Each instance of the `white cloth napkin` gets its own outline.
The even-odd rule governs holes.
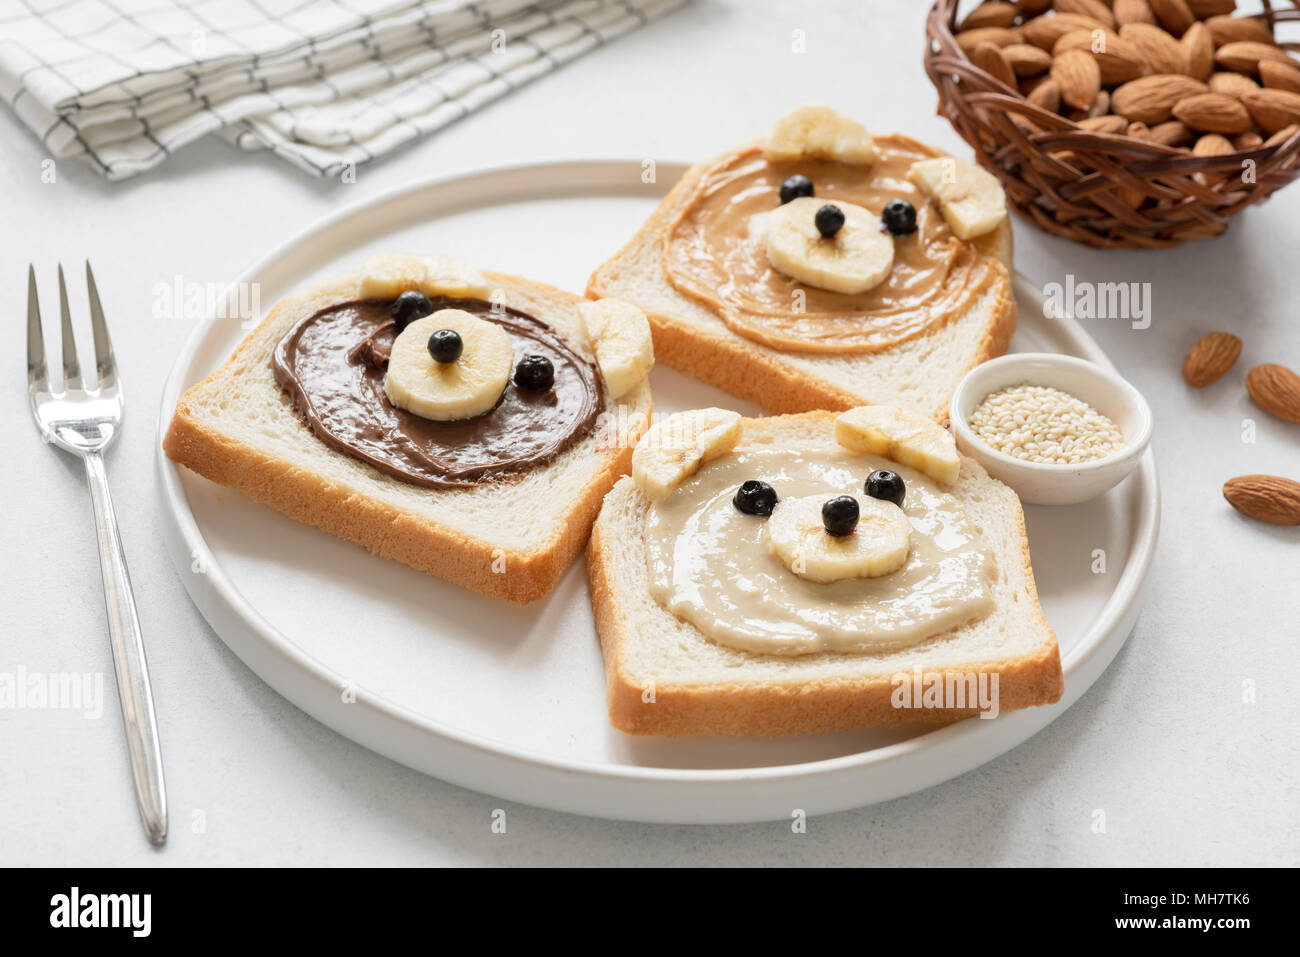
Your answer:
[[[386,153],[412,138],[437,129],[636,26],[681,6],[684,0],[272,0],[23,0],[21,13],[0,11],[0,94],[57,158],[82,156],[112,180],[129,177],[157,165],[182,146],[206,134],[218,133],[246,149],[269,149],[305,170],[327,177]]]

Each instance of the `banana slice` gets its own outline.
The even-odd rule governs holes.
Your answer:
[[[611,396],[616,399],[624,395],[645,379],[654,363],[654,357],[650,326],[644,312],[634,304],[615,298],[606,298],[597,301],[580,303],[578,310],[593,345],[597,363]]]
[[[490,286],[482,273],[468,265],[449,258],[406,254],[380,253],[368,258],[361,268],[360,298],[394,298],[404,291],[417,290],[429,296],[440,296],[487,299],[490,294]]]
[[[671,415],[654,424],[638,442],[632,458],[632,480],[642,492],[652,499],[663,498],[697,470],[703,463],[721,456],[735,447],[743,432],[739,413],[718,408],[704,408]]]
[[[911,524],[903,511],[892,503],[869,497],[856,497],[860,508],[859,523],[853,532],[840,536],[830,535],[823,524],[822,507],[830,495],[815,495],[784,499],[779,502],[765,524],[766,548],[799,577],[819,583],[828,583],[848,579],[881,577],[898,569],[909,557]]]
[[[844,412],[836,419],[834,432],[837,443],[851,451],[881,455],[918,470],[944,483],[953,484],[959,475],[960,460],[953,437],[946,429],[922,415],[895,407],[877,405],[857,407]]]
[[[509,336],[501,326],[459,309],[444,309],[410,323],[394,341],[384,382],[384,391],[393,405],[425,418],[438,421],[452,421],[472,418],[492,410],[506,388],[513,364],[513,349]],[[434,331],[450,328],[460,335],[463,348],[461,356],[454,363],[435,362],[428,349],[428,340]]]
[[[892,267],[894,255],[894,241],[890,234],[881,231],[880,218],[863,207],[844,202],[833,203],[845,214],[844,226],[831,238],[822,237],[815,224],[815,215],[826,201],[813,197],[799,197],[769,212],[766,219],[766,247],[769,260],[777,270],[801,282],[824,289],[847,294],[859,293],[877,285],[887,277]]]
[[[792,161],[806,158],[832,160],[850,164],[867,165],[875,162],[878,157],[871,135],[862,124],[828,107],[819,105],[805,105],[780,118],[773,127],[764,144],[764,156],[771,162]]]
[[[908,179],[935,201],[959,240],[967,241],[989,232],[1007,218],[1006,198],[1001,183],[991,173],[973,164],[950,157],[940,157],[913,162],[908,170]]]

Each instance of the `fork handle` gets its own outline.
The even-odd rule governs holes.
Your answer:
[[[98,452],[84,455],[88,483],[92,497],[110,638],[119,697],[139,812],[148,838],[155,844],[164,843],[167,830],[167,811],[161,754],[141,628],[108,484],[103,458]]]

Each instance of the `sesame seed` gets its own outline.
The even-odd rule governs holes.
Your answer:
[[[1068,393],[1054,388],[1023,383],[1002,389],[987,396],[970,416],[969,423],[973,431],[997,451],[1032,462],[1060,464],[1075,464],[1100,459],[1123,447],[1124,437],[1116,424],[1087,403]]]

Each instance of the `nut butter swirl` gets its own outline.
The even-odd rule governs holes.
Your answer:
[[[905,176],[913,161],[945,155],[908,138],[892,134],[874,139],[881,158],[870,167],[818,160],[770,163],[756,146],[727,155],[705,173],[668,232],[663,261],[668,279],[676,289],[709,307],[734,332],[777,350],[818,353],[873,353],[937,329],[966,313],[995,283],[1007,281],[1004,267],[988,252],[996,232],[971,245],[958,240],[936,207]],[[770,266],[764,246],[764,216],[780,205],[779,190],[784,179],[799,172],[813,180],[818,200],[851,202],[878,214],[890,199],[907,199],[917,210],[917,232],[895,238],[895,260],[890,274],[881,284],[860,294],[836,293],[799,283]]]
[[[498,403],[489,412],[469,420],[441,422],[425,419],[391,405],[382,385],[395,333],[390,300],[359,300],[332,305],[298,321],[278,342],[272,357],[274,376],[307,426],[323,443],[410,484],[436,488],[462,488],[519,476],[533,468],[548,463],[592,430],[601,401],[601,389],[593,365],[570,349],[548,324],[524,312],[475,299],[434,298],[434,309],[459,308],[500,324],[511,337],[517,359],[525,354],[542,354],[552,361],[556,381],[550,392],[538,394],[508,385]]]

